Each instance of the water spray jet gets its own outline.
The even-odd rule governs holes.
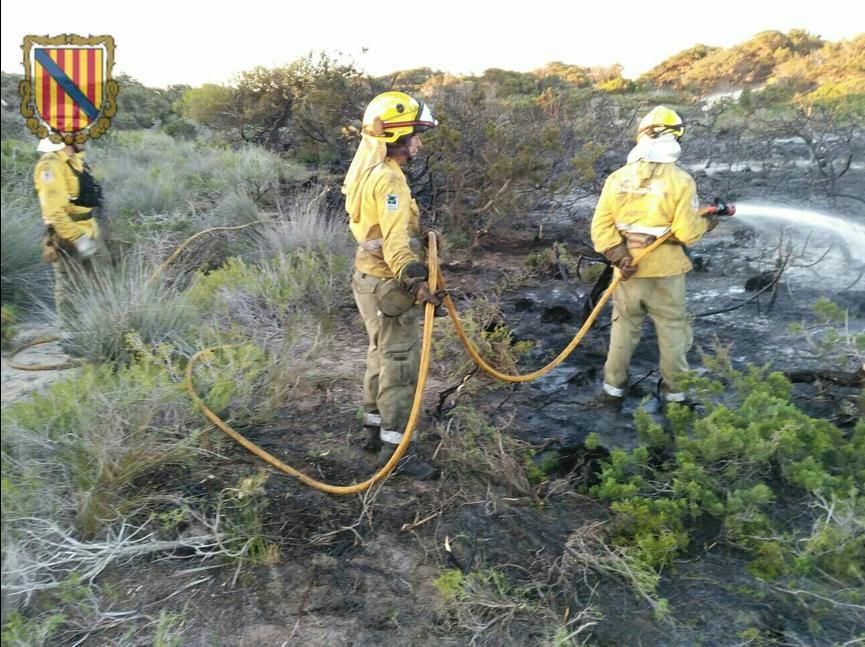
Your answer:
[[[828,232],[844,241],[852,256],[860,260],[865,260],[865,225],[840,217],[830,215],[813,210],[774,206],[755,203],[741,202],[736,204],[736,220],[744,221],[753,226],[755,223],[768,221],[783,222],[802,228],[818,228]]]

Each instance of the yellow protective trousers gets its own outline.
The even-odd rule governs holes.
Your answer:
[[[693,339],[690,317],[687,312],[685,300],[685,273],[673,276],[661,277],[632,278],[619,284],[613,295],[613,309],[610,345],[604,371],[604,390],[611,395],[624,397],[628,381],[628,370],[633,353],[641,337],[641,327],[646,315],[650,316],[655,325],[660,355],[660,370],[667,399],[672,400],[685,399],[674,378],[677,374],[688,370],[687,353],[691,347]]]
[[[410,415],[420,364],[420,336],[419,319],[420,307],[413,305],[398,316],[388,316],[380,313],[375,292],[387,280],[356,271],[352,279],[352,287],[356,303],[369,338],[366,369],[363,384],[363,405],[366,413],[378,412],[381,417],[381,440],[393,444],[399,443]]]

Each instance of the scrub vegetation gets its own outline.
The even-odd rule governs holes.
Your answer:
[[[837,43],[797,30],[762,33],[728,50],[697,45],[664,61],[638,80],[624,79],[618,66],[591,68],[558,62],[529,73],[493,69],[469,78],[421,67],[376,79],[348,63],[315,54],[282,67],[249,69],[230,84],[153,89],[121,76],[118,115],[107,135],[87,146],[107,200],[99,219],[110,233],[113,264],[86,293],[76,294],[62,349],[82,362],[34,394],[2,406],[3,645],[199,645],[311,644],[526,645],[851,644],[865,634],[865,450],[862,287],[788,290],[788,306],[777,279],[794,268],[787,238],[767,251],[735,239],[751,258],[712,273],[712,290],[723,291],[749,269],[775,267],[775,289],[741,320],[723,319],[686,380],[697,401],[657,416],[647,401],[629,414],[628,441],[620,444],[608,419],[582,405],[599,381],[606,331],[593,331],[571,362],[534,387],[499,384],[478,373],[446,320],[436,319],[432,371],[418,436],[443,471],[442,481],[422,485],[394,477],[353,499],[324,496],[266,467],[215,429],[191,403],[183,381],[192,354],[212,347],[194,370],[193,387],[214,412],[263,448],[318,479],[351,484],[374,471],[359,449],[358,401],[365,340],[348,288],[354,252],[338,188],[359,137],[359,118],[371,97],[390,88],[416,94],[432,106],[441,126],[425,134],[423,154],[407,171],[426,224],[443,232],[444,273],[468,334],[491,364],[504,372],[524,372],[550,361],[580,324],[576,299],[590,289],[602,266],[585,241],[594,196],[628,153],[639,116],[657,102],[676,107],[688,124],[682,164],[697,168],[702,200],[788,196],[865,221],[862,164],[865,147],[865,36]],[[17,75],[2,74],[2,344],[52,325],[51,271],[40,259],[41,220],[30,177],[39,155],[17,112]],[[773,336],[748,328],[756,320],[769,320]],[[226,227],[195,238],[163,264],[193,233]]]

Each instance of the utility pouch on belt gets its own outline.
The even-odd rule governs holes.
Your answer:
[[[43,262],[47,264],[51,264],[56,263],[59,257],[58,250],[55,243],[55,237],[53,233],[50,229],[46,229],[42,239],[41,249],[42,251],[41,257]]]
[[[377,306],[379,310],[383,315],[391,317],[397,317],[408,311],[415,303],[415,296],[403,288],[400,282],[395,277],[382,282],[376,289],[375,293]]]
[[[641,249],[647,247],[653,243],[657,238],[655,235],[643,233],[631,232],[622,232],[627,242],[627,247],[630,249]]]

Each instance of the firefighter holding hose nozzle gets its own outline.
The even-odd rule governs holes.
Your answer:
[[[685,300],[685,274],[693,268],[683,246],[695,243],[716,227],[721,217],[735,214],[735,207],[718,200],[706,207],[699,206],[695,182],[690,174],[676,164],[681,154],[680,141],[686,126],[677,112],[664,106],[656,106],[641,120],[637,133],[637,144],[628,155],[627,164],[610,175],[605,184],[592,220],[591,235],[593,245],[621,275],[622,280],[614,291],[611,336],[604,372],[603,389],[596,400],[599,405],[617,411],[621,410],[628,391],[628,371],[632,355],[640,339],[642,322],[648,314],[655,324],[659,347],[661,380],[658,388],[663,402],[685,402],[685,394],[676,381],[676,375],[688,370],[687,353],[692,343],[692,331]],[[668,241],[642,260],[643,250],[666,232],[673,233]]]

